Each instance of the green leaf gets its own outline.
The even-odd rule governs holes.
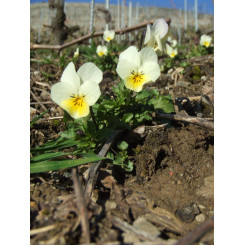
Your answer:
[[[49,109],[48,109],[42,113],[31,121],[30,126],[31,127],[41,118],[47,113],[49,112]]]
[[[118,143],[117,146],[120,150],[126,150],[128,147],[128,143],[124,141],[122,141]]]
[[[67,140],[61,137],[60,138],[52,141],[48,142],[45,144],[41,146],[34,148],[31,149],[31,153],[47,151],[52,150],[58,149],[62,149],[70,147],[75,146],[80,142],[78,141],[71,140],[69,139]]]
[[[31,164],[30,167],[30,173],[37,173],[50,171],[68,168],[76,166],[85,164],[102,160],[107,158],[94,157],[90,157],[90,158],[79,159],[73,160],[51,161],[44,161],[36,163]]]
[[[166,113],[171,113],[175,111],[173,102],[171,100],[169,96],[162,96],[157,98],[151,99],[150,103],[151,102],[154,106],[154,109],[161,109]]]
[[[35,156],[31,158],[31,163],[36,162],[38,162],[48,160],[62,156],[69,155],[69,154],[73,154],[74,153],[69,153],[57,152],[53,152],[51,153],[46,153]]]
[[[123,119],[126,123],[130,122],[130,121],[133,117],[133,113],[126,113],[125,115],[124,113]]]

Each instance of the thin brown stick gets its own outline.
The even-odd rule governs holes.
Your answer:
[[[78,174],[77,169],[76,167],[72,169],[72,178],[74,186],[75,196],[76,194],[77,208],[78,208],[81,222],[81,226],[82,234],[84,234],[85,242],[88,243],[90,242],[90,233],[88,217],[86,206],[86,202],[84,197],[84,193],[82,184],[79,179],[79,175]]]
[[[185,122],[200,126],[201,127],[205,128],[212,131],[214,130],[214,123],[206,120],[205,119],[191,116],[185,116],[173,114],[169,114],[157,113],[157,117],[158,116],[162,118],[170,120],[177,121]]]
[[[42,102],[42,104],[54,104],[56,103],[52,101],[48,101],[46,102]],[[38,102],[30,102],[30,105],[34,105],[39,104]]]
[[[38,103],[44,110],[48,110],[47,109],[44,105],[32,91],[30,90],[32,96],[35,101],[38,102]]]
[[[88,38],[94,37],[103,36],[104,32],[102,31],[100,32],[98,32],[90,33],[86,35],[69,42],[65,44],[61,45],[47,45],[31,44],[30,48],[31,50],[40,49],[46,49],[55,50],[59,51],[63,49],[78,43],[80,43],[84,41],[90,39]],[[123,28],[121,29],[117,29],[115,30],[115,34],[122,34],[139,29],[144,27],[148,24],[150,23],[151,25],[153,22],[153,20],[152,20],[130,27]],[[166,19],[167,23],[170,23],[171,20],[170,19]]]
[[[194,230],[189,233],[181,239],[176,243],[173,245],[190,245],[197,241],[207,233],[213,229],[214,227],[214,217],[212,217],[209,219],[204,223],[199,226]]]
[[[89,167],[88,172],[88,178],[85,189],[84,196],[88,201],[91,195],[98,177],[99,171],[98,171],[103,161],[102,159],[101,161],[97,162],[95,162]],[[121,131],[117,130],[109,137],[104,145],[98,154],[99,157],[104,157],[107,153],[117,137]]]

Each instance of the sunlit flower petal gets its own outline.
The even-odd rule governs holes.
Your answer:
[[[98,45],[96,50],[97,54],[101,57],[107,55],[108,51],[107,47],[105,46]]]
[[[79,56],[79,49],[78,47],[74,53],[73,57],[76,58]]]
[[[147,28],[144,43],[145,44],[150,47],[154,48],[156,50],[160,49],[158,50],[162,51],[162,48],[161,39],[167,34],[168,30],[168,26],[167,22],[164,19],[160,18],[162,19],[157,19],[153,24],[153,26],[147,25]]]
[[[135,46],[131,46],[128,48],[120,54],[119,58],[119,62],[121,60],[126,60],[130,62],[135,66],[139,66],[140,64],[140,58],[137,48]]]
[[[116,31],[110,30],[105,30],[104,33],[103,37],[106,42],[110,42],[113,38],[114,40],[115,32]]]
[[[155,52],[152,48],[148,47],[144,48],[139,52],[137,51],[136,47],[131,46],[119,55],[119,62],[116,70],[118,74],[124,81],[126,87],[136,92],[138,92],[142,90],[144,84],[150,82],[150,81],[154,82],[160,75],[160,68],[157,62],[157,56]],[[136,59],[139,59],[139,61],[135,62]],[[132,55],[132,54],[134,54],[134,59]]]
[[[76,72],[75,67],[73,63],[74,62],[70,62],[65,69],[62,75],[60,80],[62,81],[60,82],[67,83],[71,86],[75,87],[76,89],[80,84],[80,79],[77,73]]]
[[[81,85],[79,90],[79,94],[83,94],[85,96],[85,100],[88,104],[90,106],[94,105],[99,98],[101,94],[101,92],[98,84],[90,81],[87,81]]]
[[[103,73],[102,72],[97,66],[90,62],[84,64],[78,69],[77,73],[83,82],[87,81],[88,80],[92,81],[98,84],[100,83],[103,77]]]
[[[212,39],[212,37],[204,34],[204,35],[201,36],[200,41],[200,45],[207,47],[209,47],[211,43]]]
[[[89,113],[89,107],[95,104],[99,97],[101,93],[98,84],[102,79],[102,72],[92,63],[85,63],[81,68],[80,66],[79,72],[76,72],[74,64],[71,62],[64,71],[61,78],[61,82],[54,84],[51,89],[51,97],[53,101],[54,101],[71,115],[75,119],[86,117]]]

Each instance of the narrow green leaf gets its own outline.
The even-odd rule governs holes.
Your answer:
[[[76,146],[79,142],[80,141],[68,140],[70,139],[66,140],[62,139],[61,143],[59,140],[60,139],[53,141],[47,143],[42,146],[41,146],[34,148],[31,149],[31,153],[41,152],[46,151],[58,149],[62,149],[67,148],[74,146]]]
[[[42,113],[31,121],[30,126],[31,127],[41,118],[47,113],[49,112],[49,109],[48,109]]]
[[[35,156],[31,158],[31,163],[43,161],[49,160],[55,158],[62,156],[68,155],[72,155],[74,153],[69,153],[57,152],[54,152],[50,153],[46,153]]]
[[[107,158],[94,157],[90,157],[90,158],[79,159],[73,160],[52,161],[44,161],[36,163],[30,165],[30,173],[37,173],[50,171],[68,168],[76,166],[85,164],[102,160]]]

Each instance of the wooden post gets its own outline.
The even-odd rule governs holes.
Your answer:
[[[117,28],[120,29],[121,28],[120,25],[120,0],[118,0],[117,3],[118,3],[117,10]],[[117,40],[119,44],[121,40],[121,36],[119,35],[117,35]]]
[[[181,9],[179,9],[179,14],[178,29],[178,45],[181,45]]]
[[[195,31],[199,30],[198,29],[198,0],[195,0]]]
[[[105,2],[105,6],[106,10],[110,11],[109,10],[109,0],[106,0]],[[108,30],[108,23],[106,23],[105,28],[105,30]]]
[[[184,0],[184,9],[185,23],[185,30],[187,30],[187,0]]]
[[[94,3],[95,5],[94,0],[91,0],[90,13],[90,20],[89,31],[92,32],[93,30],[94,16]],[[92,39],[90,37],[89,42],[91,44]]]
[[[129,5],[128,16],[128,27],[131,27],[132,25],[132,1],[129,1]],[[129,41],[131,41],[132,37],[131,33],[129,33]]]

